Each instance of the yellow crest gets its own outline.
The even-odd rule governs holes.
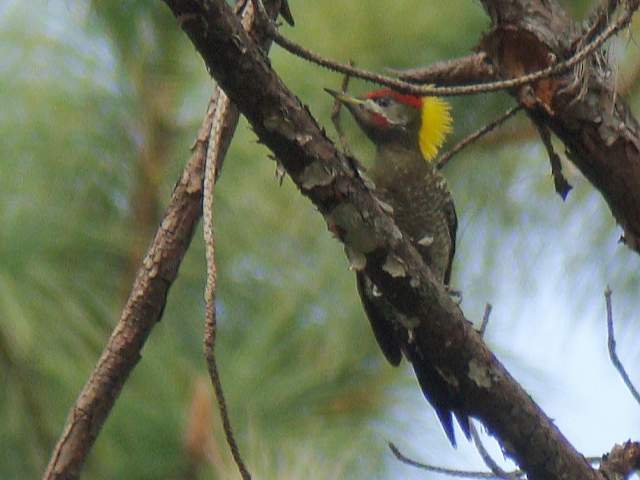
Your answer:
[[[451,107],[447,101],[437,97],[423,97],[421,111],[421,124],[419,134],[419,146],[422,154],[426,161],[430,161],[434,160],[446,137],[452,130],[452,125],[453,121],[450,113]]]

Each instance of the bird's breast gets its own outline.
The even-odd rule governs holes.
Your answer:
[[[386,203],[392,207],[394,220],[400,229],[411,237],[412,241],[427,263],[442,282],[449,264],[452,242],[448,217],[446,211],[447,204],[453,202],[444,177],[433,166],[424,164],[422,159],[423,165],[412,168],[397,166],[384,172],[374,172],[373,180],[376,185],[376,194]]]

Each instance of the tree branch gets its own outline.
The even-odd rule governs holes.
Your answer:
[[[451,60],[440,61],[428,66],[398,71],[394,71],[401,80],[413,83],[424,84],[447,85],[464,85],[488,82],[496,79],[496,72],[492,65],[490,60],[484,52],[477,53]]]
[[[225,141],[228,137],[223,136],[225,132],[225,125],[228,121],[231,104],[224,92],[216,87],[217,99],[208,145],[206,158],[203,203],[203,226],[206,260],[205,313],[205,323],[203,339],[205,357],[210,377],[215,393],[227,443],[243,480],[250,480],[251,476],[241,456],[239,448],[234,436],[215,355],[215,344],[217,336],[217,320],[215,304],[215,299],[217,280],[217,272],[215,260],[215,237],[213,224],[214,194],[217,166],[221,164],[224,157],[223,149]]]
[[[474,143],[501,125],[523,108],[520,106],[515,106],[496,119],[477,130],[458,142],[454,146],[437,159],[437,166],[440,170],[450,161],[452,157],[468,146]]]
[[[612,363],[620,375],[623,381],[636,402],[640,405],[640,394],[634,385],[619,358],[616,349],[616,343],[614,331],[612,307],[612,292],[609,287],[606,287],[604,295],[605,295],[606,311],[607,317],[606,317],[608,337],[608,351]]]
[[[615,91],[615,83],[593,62],[585,61],[582,70],[582,82],[576,83],[573,75],[548,79],[534,83],[529,88],[517,88],[511,92],[530,114],[541,121],[564,143],[568,156],[578,168],[603,195],[616,219],[623,229],[626,244],[640,254],[640,127],[627,105]],[[555,0],[481,0],[495,27],[483,40],[482,47],[492,60],[501,77],[511,77],[547,68],[558,59],[570,58],[583,37],[577,25]],[[640,0],[627,0],[619,19],[632,14],[639,6]],[[598,19],[596,28],[589,30],[595,35],[602,27],[602,21]],[[580,86],[580,92],[573,92],[573,86]]]
[[[401,452],[395,444],[389,442],[388,445],[395,457],[401,462],[410,466],[426,471],[438,473],[455,478],[480,479],[493,479],[500,478],[492,472],[485,472],[460,470],[437,466],[418,462],[408,457]]]
[[[423,319],[414,331],[416,343],[432,363],[449,377],[465,412],[480,419],[501,442],[511,457],[527,471],[531,479],[558,480],[562,478],[601,479],[566,440],[552,422],[513,379],[488,349],[441,284],[437,283],[420,256],[377,201],[364,180],[359,175],[354,160],[339,153],[307,110],[274,73],[266,57],[247,36],[223,0],[164,0],[175,15],[188,19],[181,24],[204,59],[208,69],[251,124],[259,137],[277,156],[302,193],[310,199],[325,218],[329,229],[343,242],[355,267],[363,269],[395,307],[412,318]]]
[[[602,46],[607,40],[627,26],[630,22],[633,10],[629,10],[586,45],[564,61],[547,65],[535,70],[503,77],[507,79],[467,85],[445,86],[419,85],[328,59],[286,38],[270,23],[266,27],[276,43],[283,48],[293,54],[308,61],[338,73],[349,75],[392,88],[403,93],[422,96],[447,96],[472,95],[511,89],[554,77],[570,71],[582,63]],[[445,68],[450,68],[452,72],[459,68],[456,62],[466,62],[462,59],[454,60],[449,63],[441,62],[434,69],[442,79],[449,74]],[[483,78],[483,71],[474,72],[467,68],[467,73],[472,77]],[[432,74],[428,67],[423,69],[426,73],[425,78]],[[463,78],[464,83],[468,82],[471,78]],[[258,4],[262,0],[251,0]],[[465,72],[465,67],[460,69]]]
[[[165,306],[168,291],[177,275],[179,266],[188,248],[201,213],[203,170],[207,147],[207,140],[211,125],[210,111],[205,117],[199,131],[192,156],[175,188],[161,224],[140,266],[129,297],[118,322],[94,370],[75,403],[53,453],[43,478],[47,480],[68,480],[78,478],[85,460],[96,438],[131,372],[141,357],[140,352],[151,330],[160,319]]]

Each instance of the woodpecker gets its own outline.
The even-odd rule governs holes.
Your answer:
[[[347,107],[359,126],[377,147],[373,167],[368,171],[375,186],[375,195],[391,207],[396,224],[410,239],[438,280],[448,287],[455,248],[457,218],[453,200],[445,179],[439,172],[434,160],[447,135],[453,129],[449,104],[439,98],[407,95],[388,89],[376,90],[358,98],[326,89],[329,93]],[[456,407],[449,385],[442,375],[418,352],[412,341],[411,325],[407,318],[382,297],[381,293],[364,272],[357,272],[357,287],[376,339],[387,360],[394,366],[399,365],[403,355],[411,362],[424,395],[434,409],[452,446],[456,445],[452,421],[454,413],[467,438],[469,434],[468,417]]]

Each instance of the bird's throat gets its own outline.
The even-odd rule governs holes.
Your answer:
[[[409,179],[414,175],[424,175],[432,166],[428,164],[422,156],[418,148],[410,148],[406,146],[390,143],[378,146],[373,168],[372,167],[371,175],[376,184],[384,184],[395,183],[404,179]]]

